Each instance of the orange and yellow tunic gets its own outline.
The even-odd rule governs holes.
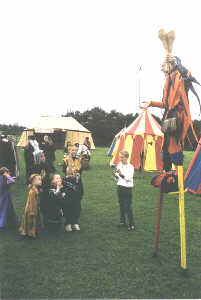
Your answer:
[[[66,168],[69,167],[70,167],[76,172],[80,173],[82,168],[82,157],[77,157],[73,158],[73,157],[69,155],[70,156],[64,157],[63,161],[64,165],[63,163],[63,169],[64,173],[66,172]]]

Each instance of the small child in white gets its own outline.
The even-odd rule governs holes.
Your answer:
[[[117,184],[118,189],[117,189],[120,208],[120,226],[122,227],[127,226],[126,223],[126,214],[128,218],[128,224],[129,222],[128,229],[129,231],[135,229],[134,225],[134,221],[132,209],[132,189],[134,185],[133,183],[134,169],[133,164],[132,166],[129,162],[128,164],[129,153],[126,151],[121,151],[119,155],[120,162],[114,170],[113,173],[114,177],[116,178]]]

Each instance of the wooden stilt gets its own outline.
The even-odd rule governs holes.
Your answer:
[[[185,216],[184,197],[184,191],[183,172],[183,166],[178,166],[178,176],[179,194],[179,203],[180,221],[180,238],[181,256],[181,267],[184,271],[185,270],[187,269],[186,258],[186,241],[185,222]]]
[[[158,207],[156,223],[155,232],[154,250],[154,252],[153,256],[157,256],[158,250],[159,239],[160,231],[160,225],[162,210],[162,205],[163,195],[161,187],[160,188],[158,198]]]

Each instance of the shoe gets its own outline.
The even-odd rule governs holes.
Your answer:
[[[128,231],[135,230],[135,228],[132,224],[132,226],[129,225],[128,227]]]
[[[67,232],[71,232],[72,230],[71,224],[67,224],[65,227],[65,231]]]
[[[80,227],[79,224],[75,224],[71,226],[73,227],[73,229],[77,231],[80,231]]]

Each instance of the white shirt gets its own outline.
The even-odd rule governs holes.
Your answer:
[[[134,185],[133,181],[134,173],[134,166],[129,163],[125,165],[120,162],[117,166],[117,170],[120,170],[121,174],[125,177],[123,179],[116,171],[115,176],[117,180],[117,185],[127,187],[133,187]]]

